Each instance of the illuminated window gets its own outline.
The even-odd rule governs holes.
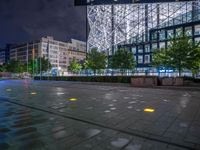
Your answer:
[[[150,52],[150,46],[149,45],[145,45],[145,51],[146,53]]]
[[[145,55],[144,63],[150,63],[150,55]]]
[[[167,33],[167,38],[169,39],[174,37],[174,31],[172,30],[168,30]]]
[[[133,47],[132,50],[132,51],[135,55],[136,51],[136,47]]]
[[[161,30],[159,36],[160,36],[160,40],[165,40],[165,31],[163,30]]]
[[[195,39],[196,44],[198,42],[200,42],[200,37],[196,38]]]
[[[195,35],[200,35],[200,25],[196,25],[195,28]]]
[[[155,44],[152,44],[152,51],[156,50],[157,48],[158,50],[157,43],[153,43]]]
[[[179,36],[181,35],[183,31],[182,32],[182,28],[177,28],[176,31],[176,35]]]
[[[167,48],[172,44],[168,41],[167,44]]]
[[[165,42],[160,42],[160,49],[163,48],[165,48]]]
[[[139,45],[141,46],[138,46],[138,53],[143,53],[143,45]]]
[[[138,57],[138,62],[139,64],[143,63],[143,56],[141,55],[139,56]]]
[[[156,41],[157,39],[157,32],[153,32],[155,33],[152,33],[152,41]]]
[[[192,27],[186,27],[185,30],[185,34],[188,36],[192,36]]]

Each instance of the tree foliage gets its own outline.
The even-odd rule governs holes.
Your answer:
[[[41,58],[36,58],[38,59],[30,60],[29,61],[27,65],[27,63],[23,63],[19,61],[12,60],[6,64],[2,65],[0,65],[0,72],[6,72],[4,71],[15,73],[20,73],[27,72],[27,71],[31,74],[35,73],[39,73],[41,69],[41,71],[47,71],[49,67],[49,69],[51,69],[51,65],[48,60],[49,59]],[[41,66],[40,64],[41,62]]]
[[[85,64],[84,63],[86,69],[92,69],[96,75],[96,71],[101,69],[105,69],[107,64],[107,58],[105,54],[101,52],[98,52],[97,49],[91,49],[91,50],[88,54],[86,59]]]
[[[52,65],[51,64],[48,60],[49,59],[45,59],[43,56],[42,58],[38,58],[33,60],[29,60],[28,65],[28,72],[32,74],[35,73],[39,73],[40,71],[44,72],[42,71],[48,71],[46,70],[51,69]],[[26,65],[27,67],[27,64]]]
[[[68,66],[68,70],[74,73],[77,73],[81,71],[82,67],[82,65],[75,59],[73,59],[72,62],[71,61],[69,68]]]
[[[189,57],[187,59],[186,65],[185,67],[190,70],[191,70],[191,71],[193,75],[193,76],[197,74],[200,70],[200,46],[199,48],[200,44],[200,43],[196,43],[193,47],[189,54]]]
[[[134,58],[134,54],[131,52],[130,52],[125,48],[122,48],[118,49],[112,57],[111,60],[110,64],[111,68],[116,69],[121,69],[119,70],[123,71],[127,69],[133,69],[135,66]]]
[[[7,70],[6,69],[6,65],[4,64],[2,65],[0,65],[0,72],[6,72]]]
[[[167,49],[163,49],[155,51],[153,55],[153,66],[158,67],[163,67],[167,68],[170,67],[178,70],[180,76],[183,69],[186,69],[193,70],[193,72],[199,70],[200,56],[200,54],[199,43],[193,43],[189,37],[183,34],[181,34],[175,38],[171,39],[169,47]]]
[[[8,72],[17,73],[23,73],[25,70],[25,65],[23,63],[19,61],[12,60],[7,64],[6,65],[6,69]]]

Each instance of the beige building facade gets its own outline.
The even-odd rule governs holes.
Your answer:
[[[78,40],[72,39],[71,42],[64,42],[58,41],[53,38],[54,37],[43,37],[39,40],[11,47],[10,52],[10,60],[17,60],[26,63],[30,60],[35,59],[41,57],[43,57],[49,60],[53,68],[58,68],[64,71],[67,71],[67,69],[73,59],[75,59],[79,62],[81,62],[85,60],[86,56],[86,43]]]

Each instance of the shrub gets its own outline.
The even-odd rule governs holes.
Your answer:
[[[63,81],[74,81],[89,82],[101,82],[116,83],[130,83],[131,81],[131,76],[91,76],[87,77],[83,76],[73,76],[65,77],[61,76],[63,77],[43,77],[41,78],[42,80],[46,80],[50,79],[48,80]],[[41,77],[36,76],[38,77],[33,78],[36,80],[40,80],[40,78]]]

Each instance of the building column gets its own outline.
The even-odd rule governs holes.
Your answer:
[[[148,14],[148,4],[146,4],[145,7],[145,37],[144,42],[148,42],[148,33],[149,35],[148,30],[148,19],[149,21]]]
[[[111,37],[112,41],[110,42],[112,42],[111,49],[111,55],[113,55],[115,50],[114,43],[115,43],[115,39],[114,26],[115,22],[114,21],[114,5],[112,5],[111,8],[111,28],[112,32],[111,30],[112,34],[111,36],[113,37]],[[109,54],[108,55],[109,57]]]

